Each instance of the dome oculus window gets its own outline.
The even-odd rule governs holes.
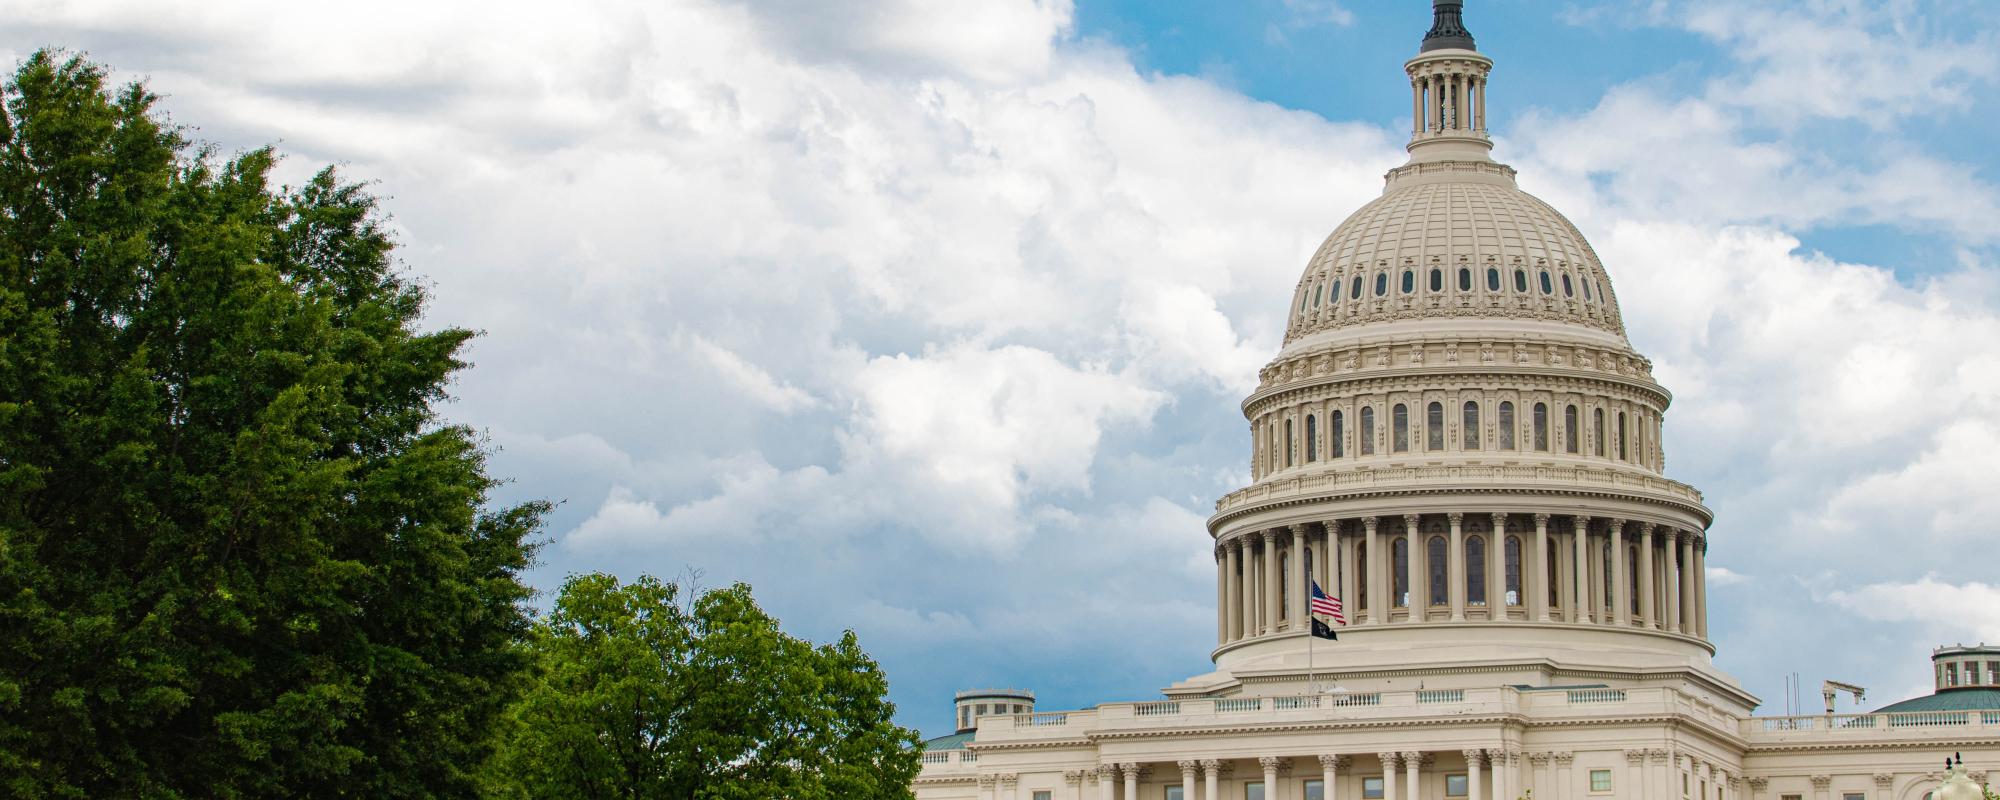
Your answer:
[[[1388,277],[1386,272],[1381,272],[1376,275],[1375,296],[1386,296],[1388,289]]]
[[[1351,299],[1358,299],[1361,297],[1363,288],[1363,279],[1358,275],[1352,278],[1351,287]]]
[[[1524,269],[1516,269],[1514,275],[1515,292],[1520,293],[1525,293],[1529,290],[1527,274]]]
[[[1472,271],[1468,268],[1463,268],[1459,269],[1458,286],[1460,292],[1470,292],[1472,289]]]
[[[1322,301],[1325,285],[1322,283],[1315,288],[1313,296],[1313,306],[1316,308],[1320,306]]]
[[[1563,288],[1564,297],[1574,297],[1574,289],[1571,277],[1566,273],[1562,275],[1561,281]]]
[[[1539,281],[1541,290],[1544,295],[1552,295],[1554,291],[1550,274],[1545,270],[1539,271]]]
[[[1443,292],[1443,274],[1441,269],[1434,268],[1430,271],[1429,280],[1429,291],[1433,293]]]
[[[1580,281],[1585,301],[1592,301],[1591,280],[1585,279]]]
[[[1415,280],[1414,271],[1406,269],[1402,272],[1400,284],[1401,284],[1401,293],[1406,295],[1414,293],[1415,289]]]
[[[1489,268],[1487,271],[1487,289],[1493,292],[1497,292],[1501,290],[1501,282],[1500,271],[1496,268]]]

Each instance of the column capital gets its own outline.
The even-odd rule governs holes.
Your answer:
[[[1362,518],[1367,534],[1373,534],[1377,532],[1380,518],[1375,516],[1370,516]]]
[[[1824,790],[1829,788],[1832,779],[1830,775],[1812,775],[1809,778],[1813,786],[1817,790]]]
[[[1671,754],[1667,749],[1655,749],[1648,750],[1648,754],[1652,762],[1656,765],[1664,765],[1668,763]]]
[[[1065,770],[1064,775],[1065,782],[1068,786],[1075,787],[1080,786],[1083,782],[1086,770]]]
[[[1118,769],[1117,765],[1109,763],[1100,764],[1095,767],[1095,773],[1099,776],[1100,780],[1116,780]]]
[[[1623,752],[1629,765],[1636,766],[1641,765],[1645,760],[1647,756],[1647,751],[1643,749],[1628,749]]]
[[[1318,754],[1317,759],[1324,769],[1338,769],[1346,765],[1347,757],[1339,754]]]
[[[1260,766],[1266,771],[1274,771],[1279,767],[1280,760],[1277,756],[1262,756],[1257,759]]]
[[[1551,754],[1547,752],[1531,752],[1526,755],[1528,760],[1534,767],[1539,768],[1547,765],[1551,758]]]
[[[1480,749],[1467,749],[1462,751],[1462,755],[1466,760],[1469,766],[1475,767],[1480,765],[1486,759],[1487,751]]]
[[[1463,512],[1458,512],[1454,511],[1447,514],[1447,517],[1450,524],[1455,525],[1461,524],[1465,516]]]
[[[1240,550],[1244,544],[1241,536],[1226,538],[1218,545],[1232,552]]]
[[[1018,775],[1014,773],[1003,773],[998,776],[1001,786],[1005,788],[1012,788],[1016,786],[1018,782]]]
[[[1593,518],[1586,515],[1573,515],[1573,524],[1575,529],[1580,532],[1585,530]]]
[[[1876,786],[1886,789],[1892,785],[1895,777],[1892,773],[1875,773],[1872,777]]]
[[[1297,537],[1301,537],[1306,536],[1309,532],[1309,523],[1298,523],[1288,526],[1293,535]]]
[[[1494,534],[1505,533],[1505,527],[1509,514],[1504,512],[1495,512],[1490,514],[1494,529]]]
[[[1192,778],[1200,765],[1200,762],[1193,760],[1178,760],[1176,764],[1184,778]]]
[[[1261,542],[1266,545],[1278,543],[1281,531],[1274,529],[1263,529],[1255,533]]]
[[[1201,759],[1199,764],[1205,774],[1217,772],[1221,766],[1221,762],[1217,759]]]
[[[1406,766],[1414,766],[1421,763],[1426,753],[1418,751],[1404,751],[1400,754]]]
[[[997,776],[992,774],[982,774],[977,777],[977,783],[980,789],[985,790],[990,790],[994,788],[997,782]]]
[[[1552,516],[1551,514],[1545,513],[1535,513],[1533,517],[1538,526],[1545,526]]]
[[[1550,754],[1556,762],[1558,766],[1567,767],[1573,762],[1574,756],[1573,752],[1555,752]]]
[[[1630,523],[1635,533],[1649,537],[1652,535],[1655,529],[1661,527],[1657,523],[1637,521],[1633,521]]]
[[[1414,530],[1418,525],[1420,521],[1421,515],[1412,513],[1401,516],[1409,529]]]
[[[1621,518],[1610,518],[1607,520],[1611,533],[1616,534],[1621,533],[1626,521]]]
[[[1398,767],[1401,757],[1400,753],[1392,752],[1382,752],[1377,754],[1382,763],[1385,770],[1389,771],[1393,771]]]
[[[1223,561],[1226,557],[1228,548],[1224,542],[1218,542],[1214,547],[1214,558],[1219,563]]]
[[[1338,519],[1329,519],[1321,523],[1325,532],[1330,535],[1334,535],[1341,532],[1342,520]]]
[[[1768,786],[1768,778],[1762,777],[1750,777],[1746,779],[1752,791],[1757,792],[1763,792]]]

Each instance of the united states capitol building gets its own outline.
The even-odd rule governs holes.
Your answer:
[[[1490,158],[1485,87],[1494,62],[1478,51],[1456,0],[1435,0],[1433,25],[1407,70],[1414,122],[1408,163],[1387,172],[1384,194],[1342,221],[1307,264],[1290,302],[1284,344],[1242,406],[1253,436],[1252,483],[1221,498],[1209,523],[1217,574],[1214,670],[1168,686],[1159,698],[1069,711],[1039,710],[1026,690],[968,691],[957,698],[958,734],[931,741],[914,788],[920,800],[1444,800],[1591,800],[1915,800],[1949,796],[1943,758],[1962,752],[1971,782],[2000,764],[2000,648],[1956,647],[1935,651],[1937,693],[1866,713],[1757,717],[1758,699],[1714,665],[1704,561],[1712,515],[1697,489],[1666,476],[1661,431],[1671,396],[1627,338],[1612,278],[1577,228],[1554,208],[1517,188],[1514,169]],[[1345,604],[1337,644],[1311,637],[1308,595],[1314,581]]]

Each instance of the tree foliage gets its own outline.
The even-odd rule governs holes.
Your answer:
[[[835,644],[819,646],[788,636],[754,602],[746,585],[704,593],[684,607],[681,587],[645,577],[624,586],[608,575],[572,576],[531,641],[542,665],[540,678],[514,710],[511,736],[497,762],[502,793],[535,798],[657,798],[696,800],[885,800],[909,798],[920,755],[916,732],[894,725],[884,676],[849,631]]]
[[[441,424],[434,412],[470,332],[418,329],[425,294],[399,273],[373,197],[326,169],[295,190],[270,186],[275,154],[266,148],[223,161],[164,122],[142,85],[109,89],[103,67],[45,50],[18,65],[0,102],[0,788],[10,797],[397,797],[470,795],[490,747],[486,733],[516,693],[526,666],[523,569],[545,508],[539,503],[482,512],[492,486],[477,440],[465,429]]]

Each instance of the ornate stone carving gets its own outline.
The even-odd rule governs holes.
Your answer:
[[[1012,789],[1018,784],[1018,775],[1014,773],[1003,773],[998,776],[1000,784],[1003,788]]]
[[[1179,760],[1176,763],[1184,778],[1192,778],[1195,774],[1201,763],[1194,760]]]
[[[1468,749],[1461,752],[1469,766],[1481,764],[1485,762],[1487,755],[1487,751],[1480,749]]]
[[[1891,773],[1876,773],[1872,776],[1875,784],[1878,788],[1885,789],[1889,788],[1893,783],[1895,776]]]
[[[1623,752],[1629,765],[1634,766],[1638,766],[1643,763],[1647,755],[1647,751],[1642,749],[1628,749]]]
[[[1531,752],[1526,755],[1529,762],[1534,768],[1540,769],[1547,766],[1551,758],[1551,754],[1547,752]]]
[[[1830,775],[1812,775],[1810,780],[1814,788],[1818,790],[1823,790],[1829,788],[1832,778]]]
[[[1261,756],[1257,760],[1261,768],[1267,772],[1274,772],[1278,769],[1281,759],[1274,756]]]
[[[1083,770],[1066,770],[1064,773],[1064,780],[1066,784],[1071,787],[1078,787],[1082,785],[1086,772]]]
[[[1385,771],[1393,771],[1399,768],[1401,754],[1394,752],[1383,752],[1378,754],[1378,757],[1381,761]]]
[[[1668,763],[1671,755],[1670,751],[1656,748],[1648,751],[1649,756],[1652,763],[1657,766],[1663,766]]]
[[[1551,754],[1558,767],[1566,768],[1570,766],[1574,759],[1574,752],[1556,752]]]
[[[1768,786],[1768,778],[1762,777],[1750,777],[1746,779],[1752,792],[1763,792]]]
[[[1316,757],[1323,769],[1339,769],[1347,766],[1347,756],[1336,754],[1320,754]]]
[[[997,785],[997,776],[992,774],[982,774],[977,777],[977,783],[980,789],[988,791],[992,790]]]

